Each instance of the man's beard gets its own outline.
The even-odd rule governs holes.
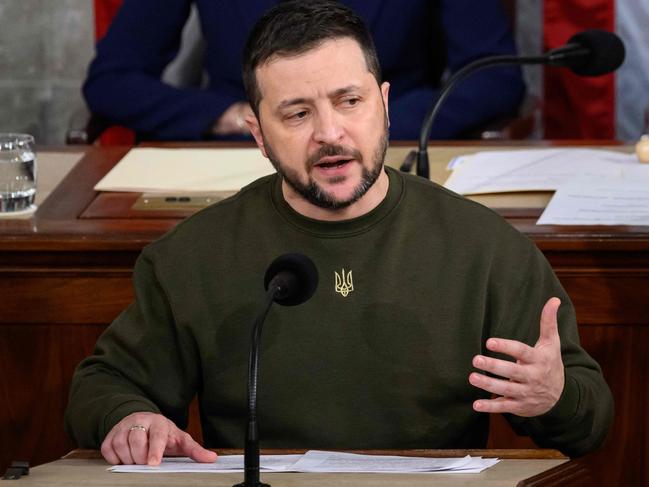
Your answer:
[[[363,165],[363,156],[358,150],[339,145],[324,145],[305,162],[307,173],[322,157],[335,156],[344,156],[350,159],[355,159],[362,167],[361,181],[354,189],[349,198],[342,200],[337,200],[316,183],[309,175],[308,183],[303,183],[299,178],[296,171],[282,164],[265,138],[264,146],[269,159],[284,181],[299,194],[312,204],[325,209],[336,210],[346,208],[363,197],[376,181],[381,173],[388,144],[387,118],[381,138],[373,155],[372,167],[368,168]],[[334,184],[343,181],[345,176],[337,178],[331,178],[330,182]]]

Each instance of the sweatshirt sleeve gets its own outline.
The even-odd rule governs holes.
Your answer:
[[[541,416],[529,418],[505,415],[515,430],[530,436],[538,446],[558,449],[568,456],[580,456],[597,448],[604,440],[612,423],[613,411],[612,395],[599,366],[580,345],[574,307],[545,258],[535,245],[512,228],[500,238],[499,251],[492,264],[492,274],[489,303],[492,327],[488,335],[519,340],[533,347],[539,337],[541,310],[548,299],[554,296],[559,297],[562,303],[558,313],[558,323],[565,378],[564,389],[559,400],[551,410]]]
[[[131,128],[149,138],[160,140],[199,140],[230,105],[238,100],[234,93],[224,93],[195,88],[177,88],[161,82],[162,71],[178,52],[183,27],[189,15],[191,0],[173,0],[160,5],[159,0],[125,0],[113,21],[106,36],[98,43],[96,55],[90,66],[83,88],[84,96],[91,111],[115,123]]]
[[[156,275],[154,266],[143,252],[136,264],[133,279],[136,299],[109,327],[99,338],[94,353],[80,363],[73,376],[68,405],[65,415],[65,425],[68,433],[82,448],[98,448],[106,435],[118,421],[134,412],[151,412],[160,413],[172,420],[182,429],[187,425],[188,405],[197,389],[198,376],[197,347],[191,334],[177,326],[165,292]]]

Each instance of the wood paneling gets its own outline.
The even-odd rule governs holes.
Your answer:
[[[649,269],[618,269],[605,271],[588,269],[580,271],[572,270],[568,272],[558,269],[556,273],[576,308],[578,323],[583,327],[592,325],[621,324],[631,324],[635,327],[649,325]]]
[[[77,324],[110,323],[125,307],[132,299],[132,286],[129,272],[124,275],[91,275],[79,270],[76,275],[71,269],[62,273],[28,272],[21,275],[12,276],[7,273],[0,273],[0,296],[12,296],[10,305],[4,307],[0,320],[0,325],[6,323],[38,323],[47,324],[72,323]]]
[[[67,401],[67,393],[74,368],[87,355],[93,350],[95,341],[106,325],[86,323],[82,326],[66,324],[51,325],[18,323],[14,324],[3,323],[0,328],[0,427],[0,470],[4,471],[11,460],[29,460],[31,465],[42,463],[59,457],[75,446],[63,431],[63,415]]]
[[[600,468],[601,485],[631,486],[649,485],[649,475],[646,467],[649,463],[649,327],[632,324],[622,324],[618,323],[608,325],[581,327],[580,334],[583,346],[599,363],[615,399],[615,420],[604,447],[593,455],[593,464],[617,466],[616,470]],[[649,285],[645,281],[644,290]]]

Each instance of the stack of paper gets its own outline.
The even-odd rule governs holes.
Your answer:
[[[343,473],[478,473],[498,463],[499,459],[466,456],[462,458],[432,458],[367,455],[312,450],[302,455],[260,455],[260,469],[264,472]],[[216,462],[211,464],[197,463],[187,458],[164,458],[159,467],[154,467],[143,465],[121,465],[110,467],[108,471],[122,473],[180,473],[189,472],[212,473],[243,472],[244,458],[241,454],[229,456],[219,456]]]
[[[243,455],[220,455],[215,463],[198,463],[187,457],[169,457],[163,458],[160,466],[134,465],[119,465],[108,468],[109,471],[120,473],[222,473],[243,472],[244,463],[244,459]],[[291,466],[304,455],[260,455],[260,471],[290,471]]]
[[[448,167],[454,171],[444,186],[461,194],[474,194],[531,191],[557,191],[536,224],[575,225],[649,225],[649,165],[640,164],[636,156],[615,151],[571,148],[567,149],[551,149],[483,152],[454,159]]]
[[[576,177],[591,176],[612,178],[622,176],[628,168],[640,165],[635,155],[606,150],[582,149],[548,149],[480,152],[473,155],[455,158],[448,167],[454,170],[444,186],[458,193],[467,195],[474,194],[529,191],[553,191]]]
[[[462,458],[434,458],[390,456],[363,455],[338,452],[316,451],[309,451],[292,466],[292,471],[298,472],[367,473],[431,473],[435,472],[454,473],[477,473],[498,463],[499,459],[466,456]]]
[[[645,165],[621,177],[609,178],[586,177],[575,179],[559,188],[539,219],[537,224],[572,225],[649,225],[649,165]]]

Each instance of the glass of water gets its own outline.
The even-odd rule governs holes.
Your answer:
[[[0,133],[0,212],[8,213],[29,210],[34,208],[34,200],[36,193],[36,167],[35,146],[33,136],[26,134]]]

